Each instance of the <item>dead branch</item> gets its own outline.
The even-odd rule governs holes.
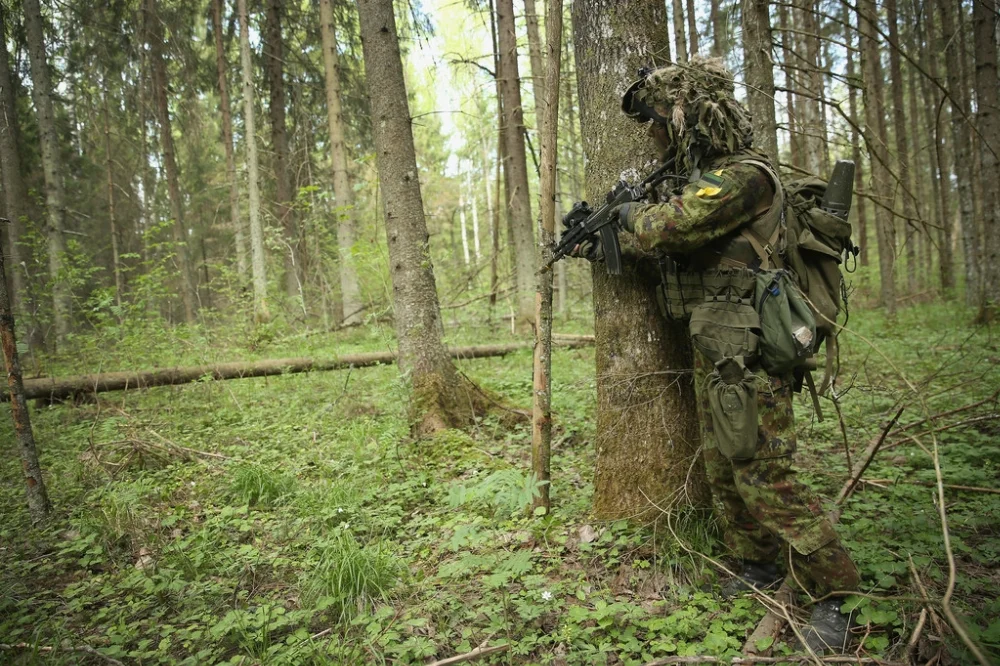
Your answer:
[[[82,652],[99,658],[107,662],[116,666],[125,666],[122,662],[100,652],[92,647],[84,645],[59,647],[49,646],[37,646],[27,643],[8,644],[0,643],[0,650],[6,650],[10,651],[19,650],[27,650],[42,653],[71,652]]]
[[[816,662],[834,664],[873,664],[881,666],[905,666],[904,662],[890,661],[872,657],[861,657],[841,655],[836,655],[824,657],[815,657],[808,655],[791,655],[779,657],[751,656],[729,658],[725,657],[705,656],[672,656],[648,662],[643,666],[666,666],[676,664],[775,664]]]
[[[867,469],[884,442],[888,434],[903,412],[904,407],[900,407],[890,421],[883,429],[880,435],[872,444],[866,452],[861,464],[858,469],[841,490],[835,502],[837,506],[841,505],[850,495],[853,491],[861,477]]]
[[[467,653],[447,658],[433,662],[426,666],[443,666],[470,661],[485,656],[505,651],[509,649],[509,645],[502,645],[491,647],[479,647]]]
[[[275,359],[252,362],[235,362],[210,365],[180,367],[142,371],[112,372],[61,378],[38,378],[25,380],[25,397],[63,400],[77,395],[197,382],[205,379],[224,380],[323,371],[328,371],[395,363],[395,352],[376,352],[345,355],[328,359],[298,358]],[[499,356],[533,347],[533,342],[526,341],[501,345],[489,345],[451,348],[450,355],[456,359],[470,359]],[[593,336],[580,336],[574,339],[555,339],[555,343],[561,346],[576,348],[593,344]],[[0,391],[0,401],[7,401],[7,391]]]

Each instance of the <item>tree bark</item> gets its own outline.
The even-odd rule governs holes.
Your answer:
[[[994,319],[999,313],[1000,295],[1000,159],[1000,95],[998,91],[997,64],[997,45],[995,39],[997,5],[995,0],[976,0],[973,5],[974,40],[975,44],[975,73],[977,109],[977,124],[980,136],[980,150],[982,166],[983,221],[984,239],[981,261],[983,276],[983,296],[979,318],[983,322]]]
[[[173,233],[178,270],[181,277],[181,287],[185,318],[188,323],[194,323],[196,309],[194,279],[187,240],[187,231],[184,221],[184,206],[179,181],[179,171],[176,160],[168,98],[169,84],[165,60],[163,54],[164,43],[162,23],[157,11],[156,0],[147,0],[150,24],[150,53],[153,76],[153,89],[156,101],[164,166],[166,172],[171,211],[173,218]]]
[[[536,124],[540,128],[545,96],[544,87],[546,78],[542,54],[543,46],[539,28],[539,23],[535,0],[524,0],[525,18],[528,39],[529,55],[532,83],[532,89],[536,112]]]
[[[783,67],[785,80],[785,97],[787,121],[787,128],[789,140],[789,163],[795,168],[803,168],[802,151],[802,136],[798,124],[797,106],[795,100],[795,78],[794,74],[796,63],[795,52],[788,8],[784,2],[778,5],[779,30],[781,34]]]
[[[797,24],[802,27],[798,38],[803,47],[804,59],[800,58],[796,66],[803,71],[799,80],[803,92],[796,101],[805,169],[822,179],[828,176],[828,162],[826,154],[826,128],[822,118],[821,101],[824,95],[823,77],[820,68],[820,50],[819,21],[816,13],[815,0],[796,0]]]
[[[728,10],[722,7],[722,0],[711,0],[710,11],[710,22],[712,26],[713,45],[711,53],[713,57],[724,57],[728,54],[729,46],[728,23]]]
[[[281,24],[282,0],[266,0],[265,39],[263,45],[265,69],[268,81],[269,99],[269,114],[273,152],[273,167],[275,178],[275,215],[282,229],[287,248],[283,254],[285,270],[285,287],[287,295],[292,298],[301,296],[300,283],[297,273],[298,269],[299,246],[294,211],[294,194],[289,168],[289,152],[286,125],[286,100],[283,76],[284,59]]]
[[[965,267],[966,285],[966,303],[973,306],[979,304],[980,284],[977,257],[978,246],[972,185],[973,179],[973,153],[968,130],[968,124],[972,117],[963,81],[962,69],[959,65],[963,58],[956,29],[955,7],[950,0],[936,0],[941,32],[937,57],[943,58],[949,65],[945,67],[952,111],[950,122],[959,200],[959,215]]]
[[[773,163],[778,164],[778,155],[774,101],[775,89],[771,55],[772,39],[767,0],[742,0],[742,15],[744,56],[746,75],[748,108],[751,114],[756,148],[766,154]]]
[[[546,93],[541,107],[544,111],[540,119],[541,164],[539,194],[539,260],[543,265],[551,259],[555,228],[557,186],[559,81],[561,72],[562,0],[549,0],[546,19],[545,84],[543,89]],[[546,271],[538,276],[535,319],[535,344],[533,358],[533,373],[532,466],[537,480],[543,484],[534,505],[549,510],[550,504],[551,400],[551,360],[552,338],[553,271]]]
[[[863,172],[861,154],[861,138],[858,131],[860,120],[857,110],[857,90],[863,87],[863,79],[858,77],[855,59],[854,33],[851,22],[851,13],[849,4],[845,0],[842,4],[842,16],[846,48],[846,70],[848,90],[848,106],[851,125],[851,141],[852,159],[855,163],[854,189],[860,193],[864,188]],[[859,261],[860,265],[868,265],[868,209],[866,200],[857,196],[852,207],[856,214],[857,226],[856,243],[860,246]]]
[[[686,16],[688,24],[688,38],[689,52],[692,57],[698,54],[699,50],[699,38],[697,26],[695,0],[687,0],[686,5]]]
[[[310,358],[304,357],[260,360],[251,362],[233,362],[194,366],[183,366],[142,371],[112,372],[63,377],[45,377],[25,380],[23,392],[25,399],[39,399],[55,401],[113,391],[146,389],[154,387],[199,382],[210,376],[213,380],[227,380],[359,368],[396,363],[397,356],[394,352],[353,353],[331,358]],[[470,359],[500,356],[530,348],[531,342],[518,342],[500,345],[489,345],[452,348],[449,353],[452,359]],[[555,345],[574,349],[593,345],[593,338],[586,336],[566,336],[555,339]],[[10,393],[0,390],[0,403],[9,400]]]
[[[687,62],[688,57],[687,55],[688,51],[687,42],[685,34],[685,23],[683,7],[683,0],[672,0],[673,16],[673,26],[675,45],[676,61],[682,63]]]
[[[102,95],[105,145],[105,161],[108,196],[108,221],[112,252],[112,267],[115,285],[116,304],[120,310],[124,293],[123,277],[120,263],[119,238],[116,217],[111,134],[109,112],[107,97],[107,77],[105,73]]]
[[[357,223],[352,184],[349,176],[343,114],[341,100],[339,55],[331,0],[320,0],[320,15],[323,46],[327,109],[334,193],[338,212],[337,216],[338,222],[337,237],[340,254],[339,260],[341,296],[345,324],[355,324],[362,320],[362,303],[358,277],[353,258],[353,248],[356,241]]]
[[[471,422],[478,406],[471,390],[461,381],[443,342],[443,332],[414,148],[411,123],[392,0],[357,0],[379,180],[382,193],[393,291],[394,318],[399,348],[399,366],[412,385],[414,429],[417,434],[429,434],[444,428],[464,426]]]
[[[872,22],[878,19],[874,0],[861,0],[859,7],[859,33],[864,81],[863,96],[866,119],[866,141],[871,161],[871,195],[875,203],[875,218],[878,247],[880,281],[880,300],[890,318],[896,313],[896,295],[894,277],[895,248],[891,208],[892,200],[890,187],[891,175],[888,167],[887,136],[883,103],[883,84],[877,28]]]
[[[37,304],[30,292],[30,282],[27,275],[26,253],[20,245],[22,233],[27,222],[29,195],[22,176],[20,154],[18,146],[18,124],[17,109],[6,41],[7,9],[0,3],[0,172],[5,206],[4,213],[9,222],[7,226],[10,263],[8,278],[12,290],[10,294],[12,312],[23,317],[22,326],[27,322],[27,341],[33,348],[43,346],[42,330],[37,321]]]
[[[904,108],[902,71],[898,25],[898,13],[896,0],[885,0],[884,6],[886,10],[888,27],[891,89],[896,157],[896,174],[898,181],[897,187],[892,188],[897,192],[897,199],[901,200],[903,213],[904,244],[907,260],[906,264],[907,290],[910,294],[916,293],[916,272],[917,266],[916,243],[916,207],[912,195],[913,189],[910,183],[911,166],[910,161],[911,155],[909,145],[907,115]]]
[[[7,372],[8,395],[12,396],[11,405],[11,414],[26,485],[27,503],[32,520],[37,523],[46,517],[51,508],[38,458],[36,445],[33,436],[15,339],[15,324],[7,287],[4,260],[4,247],[0,246],[0,342]]]
[[[496,8],[498,39],[499,79],[502,99],[503,121],[506,165],[505,172],[509,190],[508,211],[515,261],[516,299],[517,303],[516,324],[521,330],[528,330],[534,318],[535,266],[535,254],[524,136],[524,126],[517,58],[516,37],[512,0],[497,0]]]
[[[222,125],[221,130],[226,162],[226,171],[229,188],[230,219],[235,238],[237,274],[242,282],[248,277],[247,252],[243,219],[240,213],[239,186],[233,143],[232,116],[227,75],[228,68],[223,37],[223,28],[222,17],[224,0],[212,0],[212,13],[214,40],[216,55],[217,77],[220,96],[221,117]]]
[[[65,197],[60,150],[53,105],[53,91],[48,68],[43,29],[43,21],[38,0],[24,0],[23,5],[25,32],[31,69],[32,92],[39,128],[48,220],[46,231],[48,246],[48,262],[53,298],[53,320],[57,345],[62,345],[70,329],[71,303],[71,290],[61,273],[66,251],[64,236]]]
[[[267,300],[267,284],[259,186],[259,169],[255,127],[253,73],[249,40],[248,12],[246,0],[238,0],[238,15],[240,26],[240,46],[242,73],[245,136],[248,183],[249,220],[251,249],[251,268],[253,281],[254,303],[254,317],[257,322],[267,322],[270,318]]]
[[[658,312],[654,291],[658,278],[656,269],[642,262],[625,266],[622,276],[608,276],[603,265],[593,266],[598,399],[594,512],[599,518],[649,518],[659,513],[653,505],[678,499],[677,490],[689,483],[689,496],[700,502],[706,497],[703,474],[696,457],[699,441],[694,392],[689,373],[693,363],[685,325],[666,322]],[[663,1],[577,0],[572,10],[583,141],[587,155],[586,186],[590,201],[600,200],[626,167],[647,170],[657,154],[643,127],[619,112],[623,87],[652,53],[662,53],[667,37],[662,27],[666,21]]]

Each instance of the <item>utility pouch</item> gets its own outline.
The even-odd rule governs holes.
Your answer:
[[[689,328],[693,344],[714,364],[737,357],[743,358],[745,363],[752,364],[757,357],[760,326],[760,317],[748,298],[736,298],[729,300],[715,299],[703,302],[696,306],[691,313]]]
[[[756,309],[759,316],[761,333],[759,348],[760,364],[769,375],[782,376],[802,366],[814,351],[814,343],[816,339],[816,324],[814,316],[807,302],[794,283],[791,275],[786,270],[765,270],[758,273],[755,291]]]
[[[713,431],[720,453],[728,459],[737,461],[750,460],[755,457],[758,446],[758,378],[746,368],[741,358],[730,358],[715,364],[717,368],[707,377],[705,389],[709,402]]]

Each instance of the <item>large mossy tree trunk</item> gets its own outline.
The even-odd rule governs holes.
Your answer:
[[[776,164],[778,160],[777,127],[774,102],[775,98],[774,65],[772,58],[772,37],[769,10],[769,3],[765,0],[742,0],[742,11],[741,18],[744,36],[743,43],[747,92],[747,105],[751,115],[756,148],[764,153]]]
[[[417,169],[410,116],[392,0],[357,0],[379,182],[382,192],[389,255],[395,325],[399,347],[398,360],[401,372],[409,378],[413,393],[414,432],[419,436],[448,428],[470,424],[482,395],[460,377],[443,342],[443,330]]]
[[[703,500],[707,496],[703,472],[697,459],[699,438],[691,370],[693,362],[685,325],[667,322],[660,314],[655,301],[656,267],[649,261],[625,266],[622,276],[608,276],[602,263],[593,266],[598,399],[594,512],[599,518],[653,518],[659,506],[681,499]],[[576,0],[572,11],[583,142],[587,154],[586,189],[589,201],[599,201],[628,167],[648,171],[657,156],[644,128],[620,113],[621,97],[637,70],[664,51],[667,38],[665,4],[654,0]],[[677,492],[686,486],[689,493]]]

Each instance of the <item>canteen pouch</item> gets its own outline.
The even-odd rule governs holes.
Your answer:
[[[751,460],[755,457],[758,445],[758,400],[757,377],[745,367],[742,359],[729,358],[715,364],[715,370],[707,377],[705,389],[709,403],[713,432],[720,453],[728,459],[735,461]]]
[[[769,375],[782,376],[802,366],[813,353],[816,339],[816,320],[808,304],[793,282],[792,276],[786,270],[766,270],[758,272],[755,292],[756,308],[760,321],[759,359],[761,365]]]
[[[693,344],[700,351],[714,364],[737,357],[743,358],[745,363],[752,363],[758,352],[760,325],[760,317],[748,298],[727,300],[717,299],[701,302],[693,310],[690,317],[689,328]]]

